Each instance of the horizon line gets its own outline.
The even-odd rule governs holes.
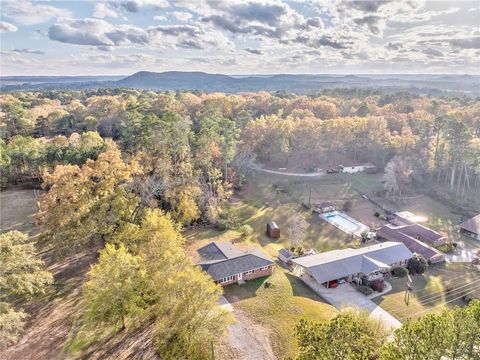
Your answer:
[[[385,76],[389,75],[414,76],[422,75],[435,76],[479,76],[480,72],[478,73],[408,73],[335,73],[288,73],[284,72],[276,73],[228,73],[214,72],[196,71],[172,70],[160,71],[140,70],[129,74],[100,74],[94,75],[90,74],[84,75],[71,75],[73,74],[66,75],[62,74],[56,75],[28,75],[23,74],[21,75],[17,74],[13,75],[0,75],[0,78],[17,77],[97,77],[101,76],[106,77],[118,77],[123,76],[127,77],[141,72],[156,73],[160,74],[163,73],[175,72],[182,73],[202,73],[210,75],[242,76],[265,76],[288,75],[314,75],[337,76]]]

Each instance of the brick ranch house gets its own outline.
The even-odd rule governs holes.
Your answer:
[[[267,257],[263,252],[257,249],[253,249],[246,251],[241,250],[228,242],[213,242],[197,250],[199,257],[198,265],[206,272],[210,275],[215,283],[225,286],[237,282],[240,284],[246,281],[257,278],[271,275],[273,270],[274,262]]]

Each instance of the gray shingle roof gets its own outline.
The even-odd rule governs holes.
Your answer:
[[[466,221],[459,225],[462,228],[472,233],[479,234],[480,234],[480,214],[479,214],[475,216]]]
[[[358,273],[369,273],[384,268],[388,268],[390,264],[410,259],[413,255],[403,243],[386,242],[358,249],[352,249],[336,250],[309,256],[298,258],[293,260],[294,263],[308,269],[309,273],[320,283],[341,278]]]
[[[198,252],[201,258],[199,265],[215,280],[220,280],[226,277],[240,273],[245,272],[274,264],[264,253],[257,249],[253,249],[248,251],[243,251],[234,246],[233,244],[225,242],[213,242],[199,249]]]
[[[401,230],[403,226],[397,227],[390,225],[385,225],[377,231],[377,236],[386,240],[399,242],[405,244],[411,252],[417,253],[423,255],[427,259],[432,259],[436,258],[443,257],[442,253],[426,244],[402,232]]]

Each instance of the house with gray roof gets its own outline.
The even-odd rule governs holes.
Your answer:
[[[299,270],[300,275],[303,280],[310,283],[313,281],[328,288],[344,281],[348,282],[359,281],[362,277],[373,278],[381,277],[393,267],[406,266],[409,259],[413,257],[412,253],[403,243],[387,242],[382,243],[358,249],[353,249],[349,248],[340,250],[336,250],[298,258],[292,260],[296,267],[296,272]]]
[[[480,213],[464,222],[459,225],[460,232],[464,233],[464,234],[469,236],[478,240],[480,240]]]
[[[423,228],[416,227],[416,224],[396,226],[391,224],[388,224],[381,227],[377,232],[377,238],[395,242],[403,243],[411,252],[420,254],[426,258],[431,263],[437,263],[445,261],[445,255],[425,242],[426,237],[431,236],[431,239],[434,244],[439,243],[443,243],[443,239],[434,234],[426,231],[422,232]],[[438,239],[436,243],[434,239]]]
[[[229,242],[213,242],[197,250],[199,257],[198,263],[204,271],[208,273],[215,282],[224,286],[236,282],[241,283],[248,280],[271,275],[275,263],[259,249],[253,249],[245,251],[240,249]]]

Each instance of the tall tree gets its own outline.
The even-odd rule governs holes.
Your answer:
[[[303,319],[299,322],[295,328],[295,334],[298,341],[299,349],[299,354],[296,359],[299,360],[335,360],[339,359],[350,360],[368,360],[377,358],[382,345],[386,339],[386,333],[382,325],[378,320],[374,320],[370,318],[368,313],[353,309],[348,309],[343,311],[329,321],[318,323],[311,322]]]
[[[117,229],[133,219],[138,208],[139,200],[135,195],[129,192],[127,186],[133,175],[141,171],[135,162],[126,163],[122,160],[120,152],[113,143],[108,143],[109,149],[100,155],[97,160],[89,160],[81,167],[74,165],[57,166],[53,172],[45,174],[43,186],[49,191],[40,198],[40,209],[37,217],[44,231],[41,237],[60,253],[71,252],[76,252],[91,243],[105,242]]]
[[[28,236],[18,231],[10,231],[0,235],[0,349],[14,341],[23,327],[27,314],[21,309],[15,308],[15,303],[19,300],[29,299],[36,295],[44,293],[53,280],[52,276],[49,272],[44,270],[44,263],[36,254],[36,250],[34,244]]]
[[[107,244],[105,248],[100,252],[99,262],[91,268],[87,275],[88,279],[84,286],[84,297],[88,305],[88,318],[93,321],[97,322],[104,322],[120,326],[121,331],[126,328],[128,320],[140,314],[147,308],[148,290],[146,282],[146,274],[142,259],[138,256],[135,256],[128,253],[122,244],[117,248],[111,244]]]

